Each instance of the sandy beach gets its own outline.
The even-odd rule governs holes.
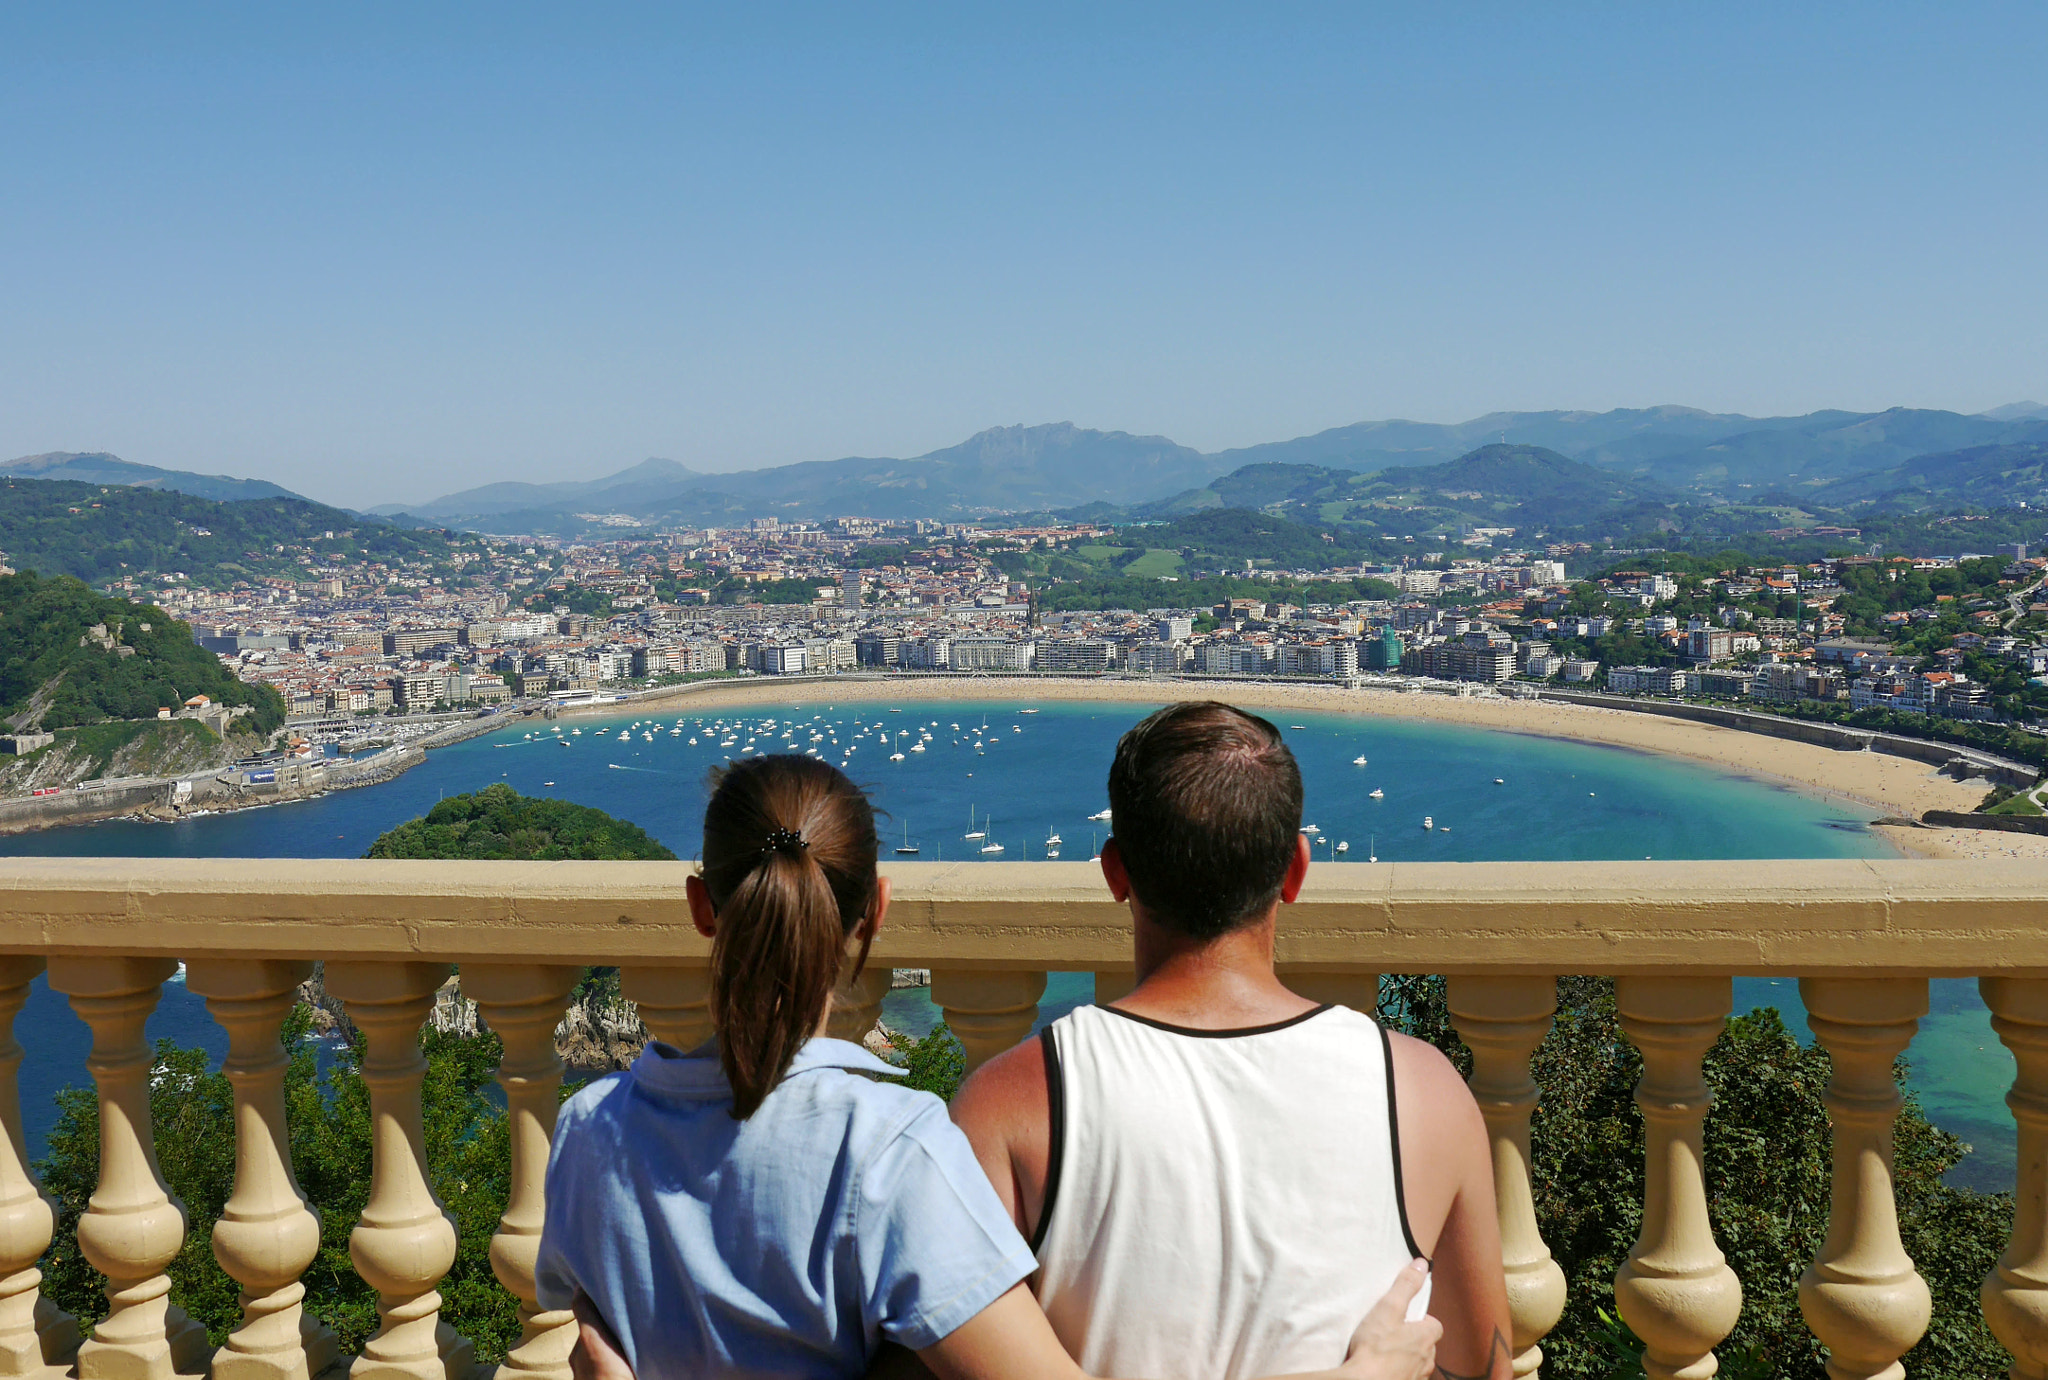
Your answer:
[[[567,710],[564,715],[615,715],[623,711],[697,709],[768,703],[835,703],[882,700],[1090,700],[1156,704],[1166,700],[1215,698],[1266,711],[1293,710],[1383,715],[1603,744],[1693,759],[1722,769],[1856,802],[1891,816],[1916,819],[1928,809],[1971,811],[1988,790],[1982,781],[1955,782],[1925,763],[1868,751],[1851,752],[1655,715],[1543,700],[1523,700],[1490,693],[1462,695],[1259,682],[905,677],[898,678],[787,679],[701,682],[615,704]],[[1995,831],[1884,825],[1875,827],[1904,854],[1937,858],[2048,857],[2048,837]]]

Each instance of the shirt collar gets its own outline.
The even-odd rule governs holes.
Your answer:
[[[652,1088],[697,1099],[730,1097],[715,1037],[687,1053],[665,1042],[651,1040],[632,1064],[634,1079]],[[902,1077],[906,1071],[882,1060],[859,1044],[818,1036],[807,1041],[794,1055],[786,1078],[819,1069],[835,1068],[890,1077]]]

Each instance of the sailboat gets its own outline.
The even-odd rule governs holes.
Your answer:
[[[920,851],[918,847],[911,845],[908,838],[908,827],[906,819],[904,826],[904,844],[898,847],[893,851],[898,855],[907,856],[917,855]]]
[[[1369,844],[1368,863],[1377,863],[1376,848],[1376,835],[1373,835]]]
[[[979,831],[974,827],[973,816],[973,806],[970,804],[970,830],[963,837],[968,840],[979,840],[986,837],[985,829]]]
[[[992,839],[983,844],[979,851],[986,855],[1001,854],[1004,850],[1003,845]],[[984,824],[988,823],[985,819]]]

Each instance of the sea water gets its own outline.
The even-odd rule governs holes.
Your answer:
[[[698,853],[707,771],[724,761],[755,753],[806,751],[845,768],[878,804],[885,863],[907,841],[920,861],[1037,861],[1054,849],[1063,861],[1088,860],[1106,835],[1104,776],[1118,736],[1150,707],[1119,702],[845,702],[817,694],[718,710],[672,708],[518,724],[432,753],[425,763],[389,783],[296,803],[164,823],[120,821],[0,838],[0,856],[359,857],[379,833],[430,809],[438,799],[501,781],[525,793],[575,800],[636,823],[685,859]],[[1388,861],[1815,858],[1892,856],[1866,808],[1668,757],[1592,744],[1374,716],[1272,712],[1301,764],[1318,865]],[[2011,1185],[2014,1129],[2002,1102],[2013,1070],[1971,982],[1935,981],[1932,1010],[1911,1049],[1912,1084],[1932,1118],[1977,1147],[1953,1178],[1979,1188]],[[58,1087],[85,1084],[86,1029],[39,979],[21,1019],[23,1113],[33,1155],[41,1153]],[[224,1054],[226,1038],[197,997],[170,982],[147,1033]],[[1737,1010],[1773,1005],[1808,1039],[1794,980],[1736,979]],[[884,1004],[890,1023],[920,1035],[938,1019],[923,989],[898,989]],[[1041,1021],[1092,998],[1088,974],[1050,974]]]

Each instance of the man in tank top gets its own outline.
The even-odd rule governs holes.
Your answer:
[[[954,1100],[952,1111],[1040,1263],[1032,1285],[1062,1342],[1087,1371],[1102,1375],[1176,1375],[1217,1380],[1334,1366],[1360,1320],[1414,1257],[1431,1261],[1430,1311],[1443,1325],[1437,1374],[1449,1380],[1506,1380],[1511,1374],[1510,1328],[1486,1132],[1475,1102],[1454,1067],[1432,1045],[1383,1030],[1367,1015],[1296,996],[1273,971],[1278,906],[1296,899],[1309,865],[1299,770],[1276,729],[1265,720],[1216,702],[1173,705],[1138,724],[1121,739],[1108,783],[1114,833],[1100,859],[1112,896],[1131,907],[1137,987],[1109,1005],[1082,1007],[977,1071]]]

